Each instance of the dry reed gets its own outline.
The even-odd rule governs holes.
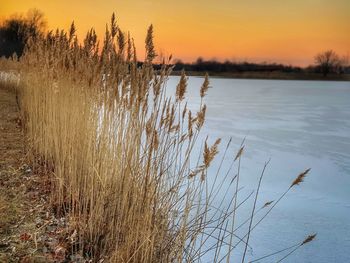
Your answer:
[[[147,53],[143,64],[138,62],[133,39],[119,28],[114,14],[107,28],[101,50],[95,31],[91,28],[81,45],[76,36],[74,23],[68,32],[62,31],[49,32],[43,39],[29,40],[24,56],[20,59],[19,66],[21,77],[18,88],[21,110],[34,161],[40,161],[52,175],[52,203],[58,213],[65,213],[70,219],[71,231],[75,237],[71,239],[71,250],[80,253],[96,262],[103,258],[111,262],[191,262],[198,261],[205,257],[214,262],[223,261],[232,262],[234,256],[231,252],[240,242],[244,243],[244,257],[249,244],[249,235],[260,221],[254,225],[255,208],[258,192],[255,197],[254,208],[249,218],[235,229],[236,213],[242,203],[238,203],[239,176],[231,176],[234,164],[239,161],[236,171],[239,175],[240,163],[244,146],[234,156],[228,170],[222,175],[217,171],[213,185],[208,184],[208,169],[219,150],[220,138],[211,147],[205,140],[203,156],[194,163],[193,151],[200,131],[205,121],[206,106],[202,101],[197,113],[192,113],[184,102],[187,85],[187,77],[183,71],[174,97],[168,98],[165,93],[166,83],[172,69],[169,58],[158,71],[154,70],[152,63],[156,56],[153,40],[153,26],[149,27],[145,43]],[[203,100],[208,90],[209,80],[207,75],[198,92]],[[243,236],[239,237],[236,230],[249,223],[249,228]],[[273,202],[267,202],[261,209],[268,207]],[[295,184],[301,182],[306,172]],[[278,203],[279,199],[263,217]]]

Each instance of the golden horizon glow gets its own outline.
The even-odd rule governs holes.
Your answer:
[[[112,13],[116,13],[118,25],[124,30],[128,30],[134,39],[140,56],[143,56],[144,40],[147,28],[152,22],[155,33],[155,43],[159,53],[166,55],[173,54],[173,56],[187,62],[195,61],[199,56],[206,59],[231,60],[245,60],[257,62],[276,62],[304,66],[313,63],[313,58],[316,53],[328,49],[333,49],[340,55],[350,55],[350,0],[287,0],[283,1],[271,0],[258,0],[240,1],[230,0],[214,1],[206,0],[200,1],[138,0],[107,0],[103,1],[79,0],[70,1],[66,0],[57,1],[37,0],[1,0],[0,17],[7,17],[15,13],[23,13],[32,8],[36,8],[44,12],[50,29],[59,28],[68,29],[73,19],[77,27],[79,39],[83,38],[89,28],[94,27],[101,38]]]

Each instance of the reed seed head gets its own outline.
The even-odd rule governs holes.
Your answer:
[[[178,101],[182,101],[186,92],[187,84],[187,79],[184,69],[181,74],[181,77],[176,89],[176,98]]]
[[[314,240],[317,234],[311,234],[313,235],[309,235],[301,244],[302,245],[304,245]]]
[[[207,91],[209,87],[209,78],[208,73],[206,73],[204,82],[203,83],[200,90],[200,96],[203,98],[206,94]]]
[[[290,188],[296,185],[298,185],[302,182],[303,182],[306,176],[309,172],[312,169],[310,168],[308,169],[307,169],[303,172],[299,174],[295,180],[293,182],[290,187]]]
[[[242,146],[237,153],[234,159],[235,162],[238,158],[240,158],[244,151],[244,146]]]

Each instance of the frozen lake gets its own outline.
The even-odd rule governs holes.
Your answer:
[[[260,197],[261,203],[278,198],[289,186],[298,174],[308,168],[312,169],[305,182],[293,189],[252,234],[250,244],[254,248],[248,252],[248,259],[251,260],[287,247],[303,240],[308,234],[317,233],[316,240],[304,246],[283,262],[350,262],[350,82],[255,80],[244,80],[211,78],[211,87],[205,100],[208,107],[205,127],[201,130],[203,136],[209,135],[211,139],[219,137],[227,142],[232,136],[234,148],[238,149],[241,142],[246,136],[245,149],[241,172],[242,184],[247,191],[254,189],[265,161],[271,158],[262,186]],[[190,77],[186,96],[191,108],[197,109],[199,102],[199,90],[204,78]],[[172,91],[180,77],[171,77],[167,85]],[[258,262],[273,262],[281,256],[274,257]]]

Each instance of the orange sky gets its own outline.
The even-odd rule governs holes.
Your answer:
[[[0,17],[5,17],[15,13],[24,12],[30,8],[38,8],[45,13],[50,28],[62,27],[67,29],[73,19],[78,29],[79,36],[83,36],[90,27],[94,26],[99,35],[103,34],[106,22],[108,22],[112,12],[116,12],[119,26],[124,30],[129,30],[135,39],[138,50],[143,50],[145,33],[149,24],[153,23],[155,31],[155,40],[158,50],[166,54],[172,53],[176,58],[180,58],[185,61],[192,61],[201,56],[208,59],[213,58],[221,60],[227,59],[256,61],[279,62],[301,65],[312,64],[315,53],[330,48],[342,55],[350,55],[350,0],[201,0],[98,0],[0,0]]]

